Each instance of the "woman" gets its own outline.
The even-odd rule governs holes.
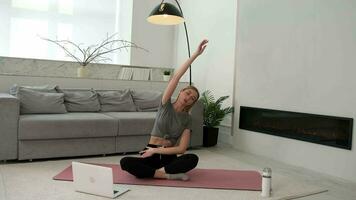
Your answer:
[[[199,44],[198,48],[192,56],[181,66],[177,69],[164,92],[162,98],[148,145],[141,153],[141,157],[123,157],[120,162],[122,169],[139,178],[158,178],[171,179],[188,180],[189,178],[185,173],[194,168],[195,168],[198,162],[198,157],[193,154],[184,154],[185,152],[189,145],[191,130],[191,117],[188,112],[193,105],[199,98],[199,91],[193,86],[189,86],[181,90],[176,101],[172,104],[171,97],[175,90],[180,79],[187,70],[191,64],[197,57],[203,53],[209,40],[204,40]],[[177,157],[177,154],[183,154],[183,155]]]

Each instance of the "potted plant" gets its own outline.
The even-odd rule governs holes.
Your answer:
[[[210,93],[212,92],[208,90],[203,92],[201,97],[200,100],[203,104],[204,110],[203,118],[204,120],[203,125],[204,123],[203,132],[203,146],[206,147],[215,146],[217,143],[219,129],[218,127],[226,115],[233,112],[235,108],[231,107],[222,108],[222,102],[228,98],[230,96],[223,96],[215,100],[214,96]]]
[[[163,73],[163,80],[165,81],[169,81],[171,76],[171,71],[169,70],[164,70]]]

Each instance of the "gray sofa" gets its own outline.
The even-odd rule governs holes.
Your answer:
[[[78,112],[74,111],[68,111],[68,105],[66,104],[67,111],[63,113],[24,113],[20,110],[25,110],[21,97],[4,93],[0,93],[0,160],[10,160],[14,159],[23,160],[28,159],[28,160],[45,158],[66,157],[90,155],[101,155],[119,153],[135,152],[139,151],[147,144],[150,132],[153,126],[156,110],[142,109],[137,104],[141,103],[145,100],[138,96],[137,101],[133,101],[138,108],[133,111],[127,111],[123,112],[117,111],[103,111],[102,109],[95,111]],[[203,106],[198,102],[193,108],[191,112],[193,122],[191,143],[190,146],[195,147],[202,145]],[[100,102],[101,108],[105,107]],[[47,107],[43,103],[43,107]]]

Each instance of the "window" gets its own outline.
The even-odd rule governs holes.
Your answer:
[[[0,33],[0,56],[32,58],[58,60],[73,60],[65,56],[64,51],[54,44],[41,39],[41,37],[52,39],[58,39],[69,40],[84,47],[100,43],[109,34],[117,33],[118,39],[131,40],[132,4],[132,0],[65,0],[2,0],[0,3],[0,22],[2,26]],[[114,52],[107,56],[112,60],[108,63],[117,64],[130,64],[130,51]]]

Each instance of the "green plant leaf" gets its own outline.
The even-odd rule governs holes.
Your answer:
[[[203,103],[204,109],[204,125],[208,127],[215,127],[219,126],[221,122],[227,114],[233,113],[234,109],[233,107],[221,108],[222,106],[223,101],[225,101],[230,96],[225,96],[219,97],[215,102],[215,99],[210,90],[207,90],[202,93],[201,99],[200,97],[199,101]]]

